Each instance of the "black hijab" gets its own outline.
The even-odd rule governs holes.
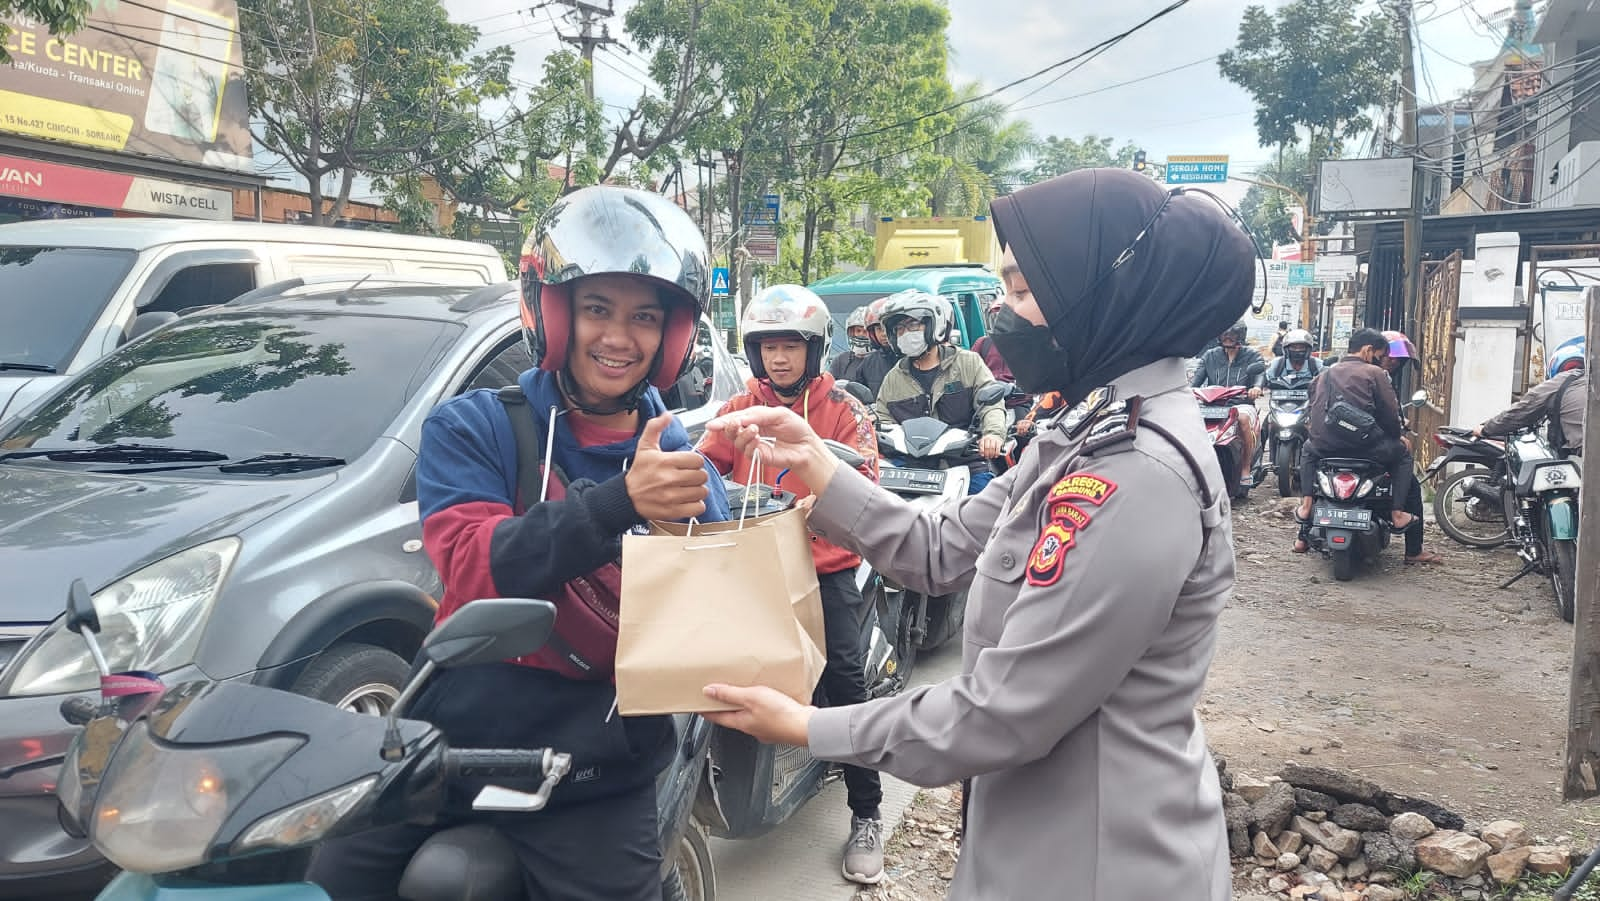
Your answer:
[[[1253,241],[1216,200],[1198,192],[1178,193],[1168,201],[1168,191],[1146,177],[1128,170],[1103,168],[1075,171],[994,200],[992,211],[1000,242],[1012,251],[1058,345],[1065,353],[1068,383],[1056,386],[1073,404],[1114,378],[1163,358],[1195,356],[1205,342],[1239,320],[1249,306],[1255,285],[1257,262]],[[1127,260],[1113,272],[1113,263],[1148,226]]]

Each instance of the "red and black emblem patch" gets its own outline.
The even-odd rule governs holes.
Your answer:
[[[1075,545],[1077,532],[1091,524],[1092,516],[1072,501],[1083,501],[1099,507],[1117,490],[1115,483],[1087,473],[1073,473],[1064,477],[1051,488],[1046,501],[1049,519],[1029,556],[1026,573],[1028,585],[1049,586],[1058,582],[1064,569],[1066,555]]]

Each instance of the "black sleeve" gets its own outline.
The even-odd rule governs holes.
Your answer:
[[[641,521],[628,495],[622,473],[601,483],[578,479],[568,486],[565,499],[532,505],[520,516],[507,517],[495,526],[490,544],[491,573],[495,586],[507,595],[537,597],[555,591],[561,584],[620,558],[622,534]]]

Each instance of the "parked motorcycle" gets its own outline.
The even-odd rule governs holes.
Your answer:
[[[1447,426],[1439,429],[1433,439],[1442,452],[1426,468],[1425,478],[1434,479],[1449,465],[1459,464],[1465,467],[1445,476],[1436,483],[1433,503],[1435,520],[1443,532],[1454,540],[1469,547],[1493,549],[1512,540],[1501,494],[1499,473],[1505,469],[1506,451],[1504,441],[1473,436],[1471,430]]]
[[[1248,388],[1237,386],[1213,386],[1192,389],[1200,407],[1200,411],[1224,476],[1229,496],[1236,501],[1247,496],[1251,486],[1242,479],[1241,471],[1245,461],[1244,430],[1247,426],[1240,414],[1239,407],[1253,403]]]
[[[1304,419],[1309,396],[1309,388],[1268,387],[1268,409],[1263,419],[1262,436],[1258,446],[1258,458],[1261,462],[1255,480],[1259,485],[1269,465],[1276,477],[1277,489],[1280,497],[1301,496],[1298,471],[1301,451],[1308,433]]]
[[[1315,483],[1310,489],[1314,500],[1307,538],[1309,546],[1331,560],[1334,578],[1339,581],[1350,581],[1361,561],[1373,559],[1388,544],[1394,529],[1389,519],[1394,507],[1391,476],[1383,463],[1358,457],[1328,458],[1318,461]],[[1413,409],[1428,404],[1427,392],[1419,390],[1406,406]]]
[[[1508,539],[1516,545],[1525,567],[1499,587],[1505,589],[1532,572],[1548,576],[1554,593],[1558,612],[1565,621],[1573,621],[1575,610],[1575,577],[1581,476],[1576,464],[1558,454],[1548,441],[1543,426],[1518,431],[1503,443],[1472,437],[1468,430],[1442,429],[1435,439],[1452,449],[1462,448],[1456,457],[1478,464],[1448,477],[1435,494],[1435,512],[1442,528],[1454,538],[1479,547],[1495,547]],[[1487,522],[1482,535],[1467,532],[1452,514],[1462,509],[1469,523]],[[1434,461],[1430,474],[1444,464]]]

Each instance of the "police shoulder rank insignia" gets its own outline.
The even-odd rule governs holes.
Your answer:
[[[1026,575],[1028,584],[1038,586],[1050,586],[1058,581],[1064,569],[1066,555],[1075,545],[1077,532],[1089,526],[1093,517],[1077,501],[1097,507],[1102,506],[1117,490],[1116,484],[1098,476],[1086,473],[1072,473],[1062,478],[1051,488],[1046,501],[1048,520],[1028,559]]]

